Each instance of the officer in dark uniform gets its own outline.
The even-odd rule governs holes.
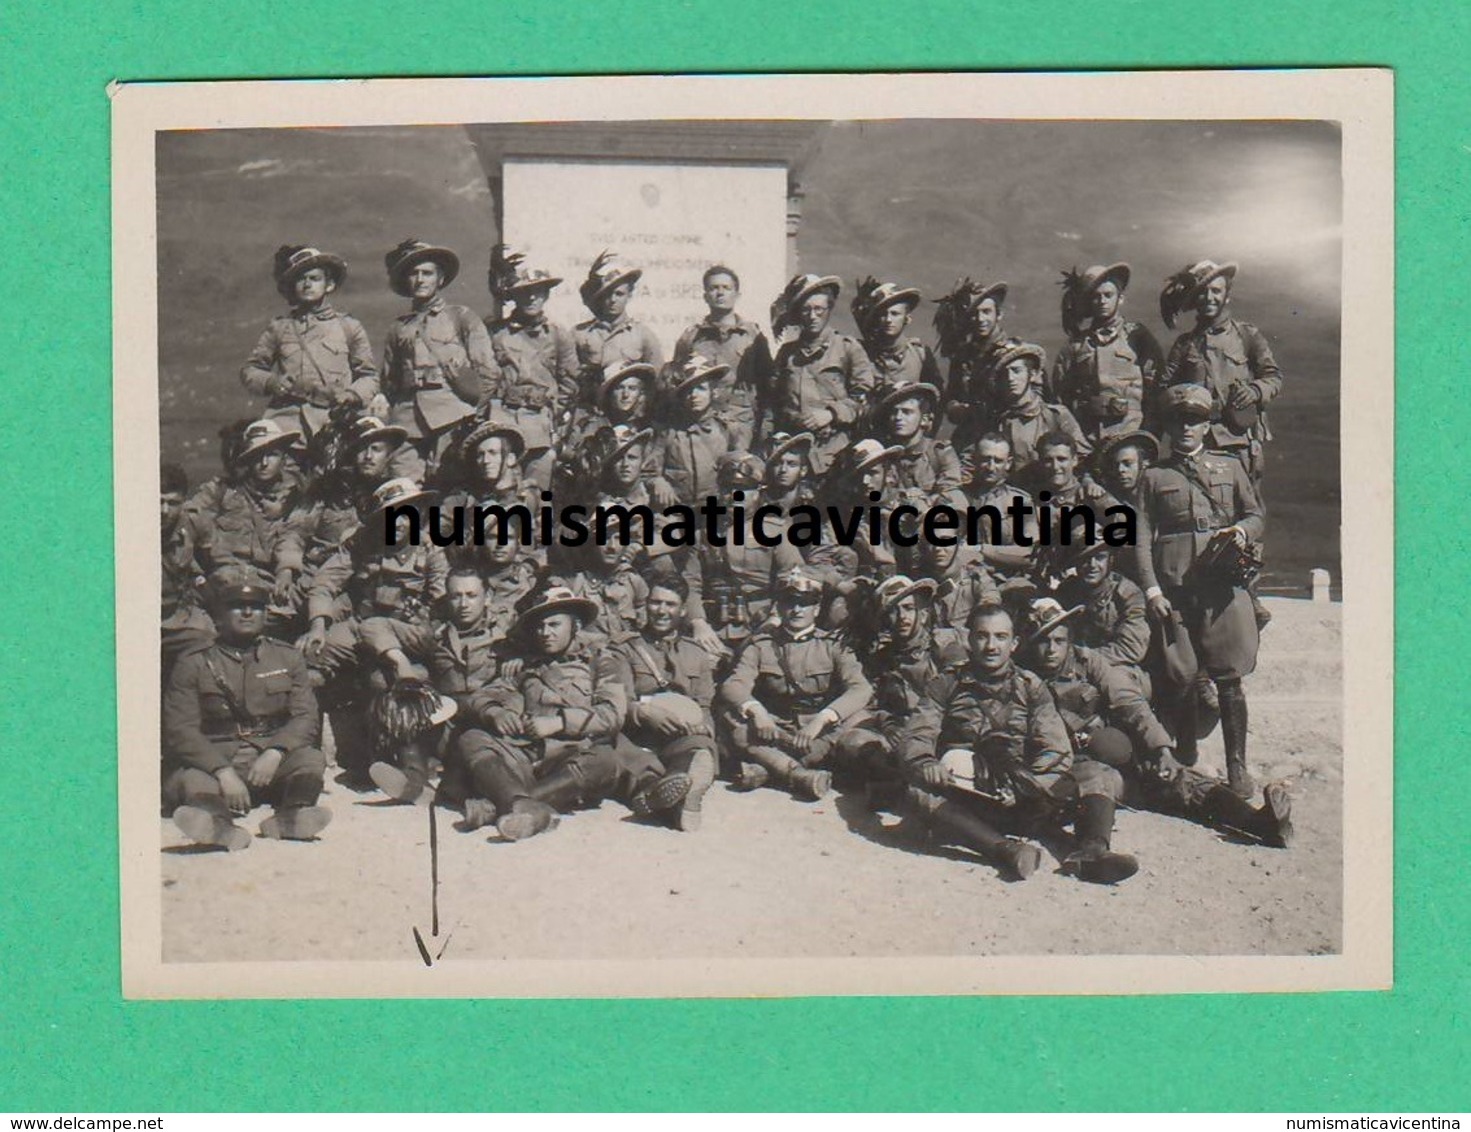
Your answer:
[[[1146,326],[1123,318],[1122,308],[1131,273],[1128,264],[1118,263],[1063,274],[1062,322],[1069,341],[1055,359],[1046,398],[1070,408],[1090,443],[1097,444],[1106,437],[1147,427],[1153,415],[1156,390],[1164,369],[1163,349]]]
[[[834,636],[816,626],[824,586],[800,568],[781,578],[776,597],[781,624],[754,636],[739,653],[734,669],[719,690],[719,701],[729,723],[733,749],[742,762],[740,785],[751,790],[772,781],[807,799],[819,800],[831,791],[831,773],[818,767],[827,760],[840,736],[861,717],[871,702],[872,690],[855,655]]]
[[[1237,265],[1204,260],[1187,267],[1170,279],[1160,297],[1161,313],[1171,329],[1184,312],[1194,313],[1196,326],[1176,337],[1164,366],[1164,385],[1190,383],[1204,387],[1212,396],[1213,420],[1205,446],[1237,457],[1247,469],[1255,485],[1260,485],[1264,469],[1263,448],[1271,438],[1265,410],[1281,391],[1283,378],[1265,336],[1253,325],[1230,317],[1229,306]]]
[[[322,790],[325,758],[317,745],[320,719],[305,663],[295,648],[265,636],[268,589],[248,582],[216,582],[210,601],[217,634],[213,645],[182,657],[173,668],[163,701],[164,797],[180,830],[194,842],[235,850],[249,846],[251,835],[232,821],[258,804],[271,804],[275,812],[259,826],[260,837],[310,841],[328,825],[331,814],[316,804]]]
[[[1198,384],[1171,385],[1164,395],[1163,405],[1175,447],[1159,466],[1147,470],[1141,486],[1135,561],[1153,623],[1164,626],[1177,610],[1182,616],[1198,661],[1217,686],[1230,787],[1247,799],[1255,792],[1246,764],[1247,704],[1241,680],[1255,669],[1260,635],[1247,588],[1250,545],[1263,539],[1265,511],[1241,461],[1206,448],[1206,438],[1214,417],[1214,404],[1210,391]],[[1196,697],[1186,696],[1175,728],[1183,763],[1194,763]]]
[[[851,309],[863,346],[874,368],[874,396],[881,395],[894,386],[924,383],[938,388],[941,378],[937,360],[930,347],[904,333],[923,296],[917,289],[890,282],[881,283],[871,276],[858,282]]]

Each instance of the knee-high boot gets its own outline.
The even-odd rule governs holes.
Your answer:
[[[1225,826],[1256,838],[1267,845],[1284,848],[1290,843],[1293,833],[1290,795],[1284,785],[1277,783],[1268,784],[1263,791],[1264,801],[1260,807],[1254,807],[1224,784],[1216,783],[1205,790],[1191,808],[1199,819],[1213,825]]]
[[[1244,690],[1239,679],[1222,679],[1217,682],[1222,714],[1222,728],[1226,757],[1227,778],[1230,789],[1240,797],[1249,799],[1255,793],[1255,785],[1247,769],[1246,754],[1248,711]]]
[[[1080,798],[1081,813],[1075,822],[1076,849],[1064,862],[1064,866],[1081,880],[1092,883],[1115,884],[1135,874],[1139,863],[1131,855],[1113,852],[1110,847],[1116,802],[1110,797],[1091,793]]]
[[[932,835],[938,835],[939,840],[950,840],[976,852],[1013,879],[1024,880],[1034,872],[1041,863],[1041,851],[1029,842],[1001,834],[961,802],[951,800],[942,802],[927,813]]]

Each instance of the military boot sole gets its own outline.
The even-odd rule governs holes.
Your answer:
[[[246,849],[253,839],[248,831],[222,816],[202,808],[185,805],[174,810],[172,818],[177,828],[192,842],[200,845],[220,848],[231,852]]]
[[[555,828],[559,823],[559,817],[552,808],[540,802],[525,799],[517,802],[512,811],[500,817],[495,824],[501,837],[509,841],[525,840]]]
[[[685,800],[691,788],[691,775],[681,772],[664,775],[647,789],[638,793],[630,802],[630,807],[636,816],[645,817],[671,809]]]
[[[716,777],[716,765],[714,753],[703,749],[693,752],[688,770],[689,784],[688,790],[676,817],[676,825],[683,832],[693,832],[699,829],[703,820],[702,809],[703,799],[713,785]]]
[[[262,823],[258,832],[261,837],[276,840],[309,841],[314,839],[330,824],[332,816],[329,810],[319,806],[280,809]]]
[[[1266,844],[1280,848],[1288,848],[1294,837],[1294,829],[1291,818],[1292,807],[1291,798],[1286,786],[1279,783],[1273,783],[1264,788],[1264,808],[1273,826],[1273,831],[1264,838]]]
[[[999,852],[1000,864],[1004,871],[1009,872],[1014,879],[1025,880],[1035,873],[1042,863],[1042,854],[1038,847],[1027,841],[1009,841]]]
[[[378,789],[395,801],[402,803],[427,805],[432,798],[427,781],[421,776],[408,774],[396,766],[383,762],[376,762],[369,767],[369,776]]]

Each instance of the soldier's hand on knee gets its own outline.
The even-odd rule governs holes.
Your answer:
[[[562,721],[557,715],[541,715],[532,718],[529,722],[529,730],[535,737],[544,739],[552,737],[562,730]]]
[[[1157,624],[1162,624],[1169,620],[1173,612],[1173,608],[1168,599],[1160,593],[1148,599],[1147,610],[1150,620]]]
[[[249,785],[259,789],[268,786],[276,774],[284,754],[280,749],[273,748],[262,752],[254,761],[246,773],[245,780]]]
[[[216,775],[226,805],[231,812],[237,814],[245,814],[250,808],[250,795],[246,784],[232,767],[227,767]]]
[[[777,739],[780,731],[775,720],[767,710],[761,705],[756,705],[749,711],[748,722],[752,734],[755,739],[764,743],[770,743]]]
[[[324,624],[314,622],[303,638],[301,648],[306,657],[310,660],[319,659],[325,647],[327,636],[327,630]]]

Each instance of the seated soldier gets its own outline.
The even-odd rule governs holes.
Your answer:
[[[935,625],[953,629],[960,632],[963,644],[971,613],[977,606],[1001,600],[998,585],[982,554],[983,548],[958,540],[948,544],[921,538],[919,545],[905,556],[915,562],[914,578],[932,580],[936,586],[932,601],[932,614]]]
[[[317,745],[320,719],[305,663],[293,647],[265,636],[268,590],[261,585],[233,580],[227,570],[211,581],[210,610],[217,630],[214,643],[180,658],[172,670],[163,700],[164,798],[179,829],[193,842],[235,850],[247,848],[252,836],[231,819],[262,803],[275,810],[259,827],[260,837],[311,841],[329,824],[331,814],[316,804],[322,790],[325,759]]]
[[[819,493],[821,502],[846,514],[854,508],[867,508],[872,504],[893,505],[893,463],[903,450],[897,445],[886,446],[874,439],[864,439],[855,443],[838,455],[820,486]],[[807,553],[807,561],[813,572],[844,595],[852,590],[854,582],[861,578],[873,581],[894,574],[897,568],[896,549],[887,538],[886,525],[880,528],[878,540],[874,540],[867,522],[859,521],[850,540],[843,542],[825,540]]]
[[[869,706],[872,690],[855,655],[834,636],[816,627],[823,590],[821,582],[799,569],[780,579],[776,597],[780,622],[775,628],[757,633],[741,650],[731,673],[719,690],[719,701],[728,723],[734,752],[741,762],[739,786],[751,790],[773,782],[808,800],[821,800],[832,788],[831,773],[818,768],[829,758],[839,737]]]
[[[858,282],[851,309],[864,349],[872,364],[874,372],[874,395],[881,395],[896,386],[923,383],[938,387],[941,379],[938,364],[932,350],[917,339],[904,334],[922,298],[917,289],[890,282],[881,283],[871,276]]]
[[[1019,343],[1006,347],[998,356],[992,374],[997,415],[995,430],[1008,440],[1012,463],[1011,480],[1034,494],[1043,485],[1039,459],[1038,441],[1049,434],[1061,431],[1073,439],[1078,457],[1090,456],[1091,448],[1070,411],[1063,406],[1044,402],[1039,389],[1040,377],[1046,353],[1039,345]]]
[[[1134,682],[1096,651],[1073,643],[1073,628],[1079,607],[1067,610],[1051,599],[1040,599],[1033,604],[1038,626],[1023,649],[1025,665],[1045,682],[1072,737],[1075,754],[1119,769],[1139,800],[1149,808],[1212,826],[1230,828],[1276,847],[1286,847],[1292,836],[1290,795],[1284,785],[1272,783],[1265,788],[1263,805],[1256,809],[1220,781],[1179,765],[1174,759],[1174,742]]]
[[[515,425],[494,418],[477,422],[459,445],[460,463],[465,477],[459,488],[447,494],[442,502],[442,511],[464,508],[468,516],[477,507],[511,508],[521,504],[533,517],[538,514],[541,504],[539,489],[523,480],[520,469],[520,460],[524,450],[524,439]],[[448,548],[447,553],[452,563],[488,568],[488,546],[467,544]]]
[[[934,699],[945,707],[929,707],[917,714],[899,750],[911,784],[908,801],[913,815],[927,822],[933,833],[973,849],[1015,878],[1026,879],[1042,861],[1036,845],[1001,834],[992,822],[1000,821],[1024,828],[1039,820],[1074,820],[1077,848],[1063,861],[1065,870],[1087,882],[1115,884],[1137,872],[1137,861],[1110,849],[1115,804],[1122,791],[1122,779],[1116,769],[1086,758],[1074,759],[1071,738],[1043,681],[1013,663],[1018,643],[1012,614],[1002,605],[983,605],[973,613],[970,628],[970,663],[950,694],[944,690]],[[968,797],[957,782],[956,770],[976,784],[976,795],[988,794],[1002,805],[988,804],[983,797]]]
[[[409,622],[388,618],[370,618],[362,623],[363,645],[394,685],[426,679],[439,698],[453,701],[453,709],[442,712],[443,718],[420,720],[424,727],[411,733],[400,727],[385,726],[384,709],[400,705],[377,697],[369,714],[374,724],[373,747],[380,759],[369,767],[369,776],[382,791],[403,802],[427,799],[432,760],[442,760],[443,731],[428,735],[428,727],[447,721],[477,693],[497,677],[502,657],[496,650],[506,637],[493,620],[485,578],[472,567],[460,566],[451,570],[446,579],[445,619]],[[431,713],[437,706],[427,700]]]
[[[772,329],[783,341],[774,360],[772,378],[763,403],[758,430],[758,438],[776,431],[813,433],[815,441],[808,458],[816,475],[825,474],[834,457],[848,445],[874,385],[872,364],[856,340],[833,331],[829,324],[842,285],[836,276],[798,275],[791,280],[772,308]]]
[[[1159,441],[1150,432],[1129,432],[1115,435],[1104,440],[1094,454],[1091,477],[1119,502],[1134,508],[1137,515],[1140,504],[1139,490],[1145,471],[1159,460]],[[1124,554],[1115,557],[1114,569],[1137,585],[1138,581],[1133,555]]]
[[[707,269],[702,276],[703,296],[709,312],[705,319],[687,328],[676,343],[673,360],[675,366],[682,366],[695,354],[729,368],[714,388],[715,413],[731,433],[733,449],[749,450],[753,440],[756,392],[765,387],[772,362],[770,344],[758,325],[738,315],[735,309],[740,297],[740,281],[734,270],[719,263]]]
[[[668,392],[672,405],[672,423],[659,429],[653,444],[653,460],[657,473],[649,485],[653,503],[662,508],[677,503],[697,506],[716,491],[715,472],[720,457],[733,448],[734,442],[729,428],[716,414],[712,393],[726,372],[726,366],[713,364],[696,354],[674,373]]]
[[[598,614],[595,603],[554,585],[536,596],[523,611],[512,636],[517,664],[473,697],[462,715],[464,726],[450,750],[467,789],[464,829],[474,829],[494,821],[503,840],[523,840],[556,827],[559,814],[580,805],[594,805],[607,796],[624,800],[637,816],[666,815],[684,802],[692,782],[688,773],[667,773],[652,753],[619,738],[627,714],[630,674],[617,658],[581,632]]]
[[[363,705],[367,690],[361,659],[383,654],[394,641],[385,631],[383,619],[400,623],[406,631],[428,624],[433,606],[444,596],[449,565],[443,551],[427,541],[411,542],[412,517],[400,510],[391,538],[385,530],[385,514],[392,508],[419,507],[430,495],[409,479],[389,480],[375,492],[362,526],[317,569],[307,600],[309,626],[302,648],[323,692],[337,745],[337,761],[354,785],[367,785],[368,749]],[[374,619],[373,629],[365,634],[366,623]]]
[[[768,437],[763,476],[755,506],[766,504],[782,507],[785,517],[794,506],[814,503],[815,495],[808,458],[814,439],[810,433],[790,434],[779,432]]]
[[[653,393],[656,371],[654,367],[639,362],[608,367],[596,388],[593,402],[574,411],[559,449],[559,469],[564,474],[554,477],[557,493],[576,492],[579,486],[569,482],[566,471],[587,461],[583,454],[598,433],[621,427],[635,433],[647,432],[652,414]],[[646,451],[647,463],[645,470],[650,477],[657,471],[651,451]]]
[[[641,629],[612,644],[632,674],[631,701],[623,732],[633,743],[653,750],[667,770],[689,774],[689,792],[673,814],[675,827],[688,832],[700,828],[703,800],[717,774],[717,750],[711,710],[715,689],[714,680],[715,658],[684,632],[684,611],[689,598],[689,584],[676,573],[651,581]]]
[[[327,426],[332,409],[340,406],[366,410],[380,401],[378,373],[368,336],[360,321],[333,308],[329,299],[346,278],[346,263],[338,256],[312,247],[282,246],[276,251],[273,272],[277,289],[290,306],[290,313],[272,318],[239,376],[248,391],[271,399],[265,416],[309,439]]]
[[[1057,600],[1066,607],[1078,606],[1079,614],[1073,624],[1072,632],[1078,643],[1094,650],[1109,663],[1134,668],[1142,679],[1142,669],[1150,644],[1150,629],[1145,598],[1138,586],[1112,569],[1114,550],[1105,543],[1075,546],[1062,562],[1066,572],[1057,591]],[[1142,687],[1148,696],[1146,682]]]
[[[923,512],[938,502],[962,509],[966,506],[960,461],[952,446],[932,436],[937,418],[940,393],[935,385],[921,383],[892,385],[875,403],[872,416],[875,435],[882,443],[901,448],[892,461],[893,492],[890,498],[893,504],[910,504]]]
[[[971,505],[978,507],[995,507],[1003,517],[1018,496],[1029,509],[1033,503],[1031,495],[1011,482],[1012,458],[1011,442],[1000,433],[990,432],[979,437],[964,462],[962,472]],[[1035,513],[1028,513],[1022,524],[1022,534],[1030,545],[1018,545],[1009,517],[994,532],[1001,537],[992,542],[992,524],[982,523],[979,529],[987,541],[981,549],[983,559],[997,574],[1011,577],[1024,576],[1030,572],[1039,535]]]

